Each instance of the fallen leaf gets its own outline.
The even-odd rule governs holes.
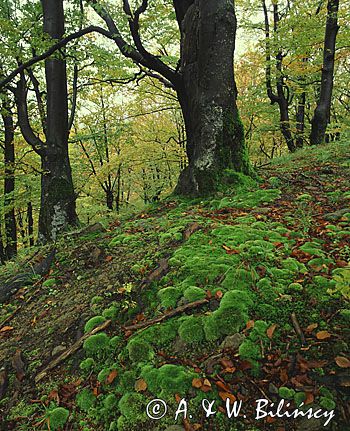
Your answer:
[[[212,390],[211,383],[210,384],[209,380],[205,379],[203,384],[200,389],[205,393],[206,393]]]
[[[255,323],[254,320],[249,320],[246,325],[246,329],[250,329],[254,328]]]
[[[145,380],[143,379],[138,379],[135,384],[135,388],[136,392],[144,392],[147,388],[147,384]]]
[[[266,422],[270,424],[277,422],[275,421],[277,420],[273,417],[268,416],[266,419]]]
[[[312,393],[310,392],[306,392],[306,398],[304,402],[305,405],[308,405],[313,403],[314,401],[314,397]]]
[[[237,398],[232,394],[228,392],[219,392],[219,396],[225,403],[228,398],[230,400],[230,404],[233,404],[236,400]]]
[[[55,401],[58,405],[59,403],[59,395],[57,390],[55,389],[53,389],[48,395],[47,400],[50,401]]]
[[[0,329],[0,333],[4,333],[10,331],[14,329],[14,327],[10,326],[5,326]]]
[[[109,255],[107,257],[106,255],[105,261],[108,262],[112,261],[113,260],[113,256]]]
[[[216,381],[215,383],[217,387],[223,391],[224,392],[229,392],[230,390],[230,388],[222,382],[220,381]]]
[[[277,324],[274,324],[268,328],[267,331],[267,335],[270,340],[273,338],[273,335],[277,327]]]
[[[323,340],[331,338],[331,334],[327,331],[320,331],[316,334],[316,338],[319,340]]]
[[[199,389],[201,388],[203,384],[202,379],[198,378],[194,378],[192,381],[192,387]]]
[[[107,375],[106,382],[108,384],[112,384],[113,382],[116,378],[118,374],[118,371],[116,370],[112,370],[108,376]]]
[[[215,295],[216,299],[222,299],[223,295],[223,293],[220,289],[219,291],[217,291]]]
[[[343,368],[350,368],[350,360],[348,358],[340,356],[337,356],[335,359],[336,364],[340,367]]]
[[[314,324],[310,324],[305,330],[306,332],[310,333],[315,329],[318,327],[318,323],[312,323]]]

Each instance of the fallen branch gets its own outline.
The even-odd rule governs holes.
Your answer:
[[[209,300],[204,298],[203,300],[199,300],[179,307],[169,312],[151,320],[146,321],[138,323],[133,325],[127,326],[123,328],[126,331],[134,331],[140,329],[142,329],[155,324],[160,323],[186,311],[203,306],[203,305],[208,304]]]
[[[301,341],[302,345],[303,348],[307,347],[307,343],[304,335],[301,329],[295,313],[294,312],[291,314],[291,318],[293,326],[295,330]]]
[[[48,364],[35,378],[35,383],[37,383],[47,376],[48,372],[55,368],[57,366],[64,361],[73,354],[77,352],[83,344],[86,339],[95,334],[107,328],[111,324],[111,320],[107,320],[102,324],[91,331],[85,334],[68,349],[66,350],[60,355]]]

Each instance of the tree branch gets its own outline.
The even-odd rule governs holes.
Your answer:
[[[26,141],[33,149],[37,154],[42,155],[43,153],[43,146],[44,144],[38,136],[36,136],[30,124],[29,120],[27,102],[27,91],[24,73],[23,70],[20,74],[21,76],[14,93],[16,101],[17,109],[18,121],[22,135]]]
[[[68,123],[68,131],[70,132],[73,125],[77,104],[78,84],[78,67],[76,63],[74,66],[73,86],[72,101],[71,111]]]
[[[107,10],[99,4],[97,0],[87,0],[95,11],[104,21],[108,28],[113,40],[114,40],[120,51],[125,57],[129,58],[138,64],[151,69],[159,73],[172,83],[176,83],[178,78],[177,73],[158,58],[147,52],[144,48],[139,37],[138,30],[134,20],[138,23],[139,17],[145,7],[144,3],[148,3],[144,0],[142,6],[136,11],[134,19],[132,19],[130,6],[129,3],[123,0],[124,10],[126,10],[129,17],[129,23],[131,34],[134,40],[137,49],[130,45],[124,40],[113,19]],[[131,21],[134,24],[130,24]]]
[[[264,14],[265,28],[265,48],[266,52],[265,57],[266,65],[265,69],[266,79],[266,84],[267,92],[268,96],[271,101],[271,104],[278,102],[278,96],[274,94],[272,87],[271,72],[271,52],[270,41],[270,27],[268,13],[266,4],[265,0],[262,0],[262,5]]]
[[[24,63],[23,63],[16,69],[12,72],[4,79],[0,83],[0,89],[10,83],[14,77],[15,77],[23,71],[29,68],[35,64],[47,58],[60,49],[66,45],[71,41],[79,38],[85,35],[90,33],[95,32],[99,33],[110,39],[115,40],[109,32],[102,28],[97,26],[90,26],[86,28],[71,34],[61,40],[55,44],[42,54],[36,56]]]

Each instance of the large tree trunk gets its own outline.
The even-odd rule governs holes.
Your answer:
[[[251,171],[244,139],[243,125],[240,120],[236,103],[237,92],[235,84],[233,63],[237,22],[233,2],[228,0],[196,0],[175,4],[181,32],[181,54],[180,77],[176,90],[185,121],[187,140],[187,152],[189,164],[180,176],[175,192],[186,195],[204,195],[215,191],[222,180],[226,169],[249,175]]]
[[[55,240],[58,234],[67,228],[67,226],[76,224],[77,220],[75,205],[76,198],[74,190],[68,152],[68,108],[66,63],[63,58],[56,56],[45,60],[45,68],[47,91],[47,110],[46,141],[42,157],[42,165],[43,173],[41,183],[41,205],[39,219],[39,241],[44,242]],[[42,0],[44,19],[44,31],[52,38],[57,40],[61,39],[64,33],[64,19],[63,0]]]
[[[338,23],[339,0],[328,0],[327,9],[328,10],[324,44],[323,61],[322,74],[319,100],[312,121],[312,129],[310,137],[310,142],[312,145],[316,145],[324,143],[327,126],[330,121],[330,115],[332,95],[334,79],[334,67],[335,57],[336,39],[339,28]]]
[[[11,260],[17,253],[17,230],[14,203],[15,181],[15,159],[14,136],[14,124],[12,112],[7,99],[4,100],[2,108],[2,116],[5,134],[4,145],[4,162],[5,168],[4,191],[4,204],[5,208],[4,215],[5,228],[6,246],[4,251],[5,253],[6,259]]]

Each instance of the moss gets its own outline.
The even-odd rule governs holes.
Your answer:
[[[267,339],[267,333],[266,333],[269,326],[268,323],[262,320],[256,320],[253,328],[248,338],[252,340],[252,341],[256,341],[262,339]]]
[[[248,308],[252,306],[253,305],[253,301],[251,295],[251,294],[246,291],[236,290],[232,290],[230,291],[225,293],[221,301],[220,306],[221,309],[233,307],[238,307],[241,311],[246,312]]]
[[[57,284],[57,280],[53,278],[54,279],[48,279],[43,282],[42,287],[51,287]]]
[[[295,395],[295,393],[294,389],[292,389],[285,387],[280,387],[278,393],[280,397],[284,399],[289,400],[293,399]]]
[[[113,394],[109,394],[103,401],[104,407],[109,411],[111,411],[117,407],[118,401],[117,397]]]
[[[320,394],[325,397],[331,399],[333,399],[333,396],[331,392],[328,388],[324,387],[321,387],[320,390]]]
[[[248,319],[246,312],[242,309],[242,305],[235,304],[235,305],[220,307],[210,315],[204,318],[204,330],[207,341],[214,341],[224,336],[231,335],[239,331],[245,324]]]
[[[108,377],[111,373],[111,372],[116,370],[119,371],[117,365],[114,366],[106,367],[101,370],[98,374],[97,376],[97,380],[101,383],[106,383]]]
[[[83,371],[91,371],[95,364],[95,362],[93,358],[87,358],[81,362],[79,366],[79,368]]]
[[[88,355],[95,356],[99,356],[99,357],[104,354],[109,347],[109,338],[106,333],[101,333],[90,336],[87,340],[85,340],[83,347],[87,354]]]
[[[261,358],[261,354],[260,347],[252,341],[248,339],[246,339],[240,346],[238,352],[241,358],[247,360],[252,360],[254,361]]]
[[[103,302],[104,300],[105,299],[101,296],[94,296],[91,300],[90,304],[93,305],[99,304]]]
[[[125,371],[125,372],[121,374],[119,381],[119,389],[120,387],[122,393],[126,392],[131,389],[130,388],[134,387],[135,382],[136,378],[135,372],[131,370],[127,371]]]
[[[296,392],[294,396],[294,402],[298,408],[306,399],[306,394],[303,392]]]
[[[87,333],[89,332],[93,329],[100,325],[106,321],[106,318],[102,316],[95,316],[93,317],[87,321],[84,327],[84,332]]]
[[[124,394],[118,403],[119,411],[125,418],[137,421],[139,414],[146,411],[145,398],[141,394],[134,392],[130,392],[125,394]]]
[[[155,325],[143,331],[142,338],[146,341],[155,346],[162,348],[166,345],[174,340],[177,335],[178,329],[180,323],[178,319],[173,319],[168,321],[161,324]]]
[[[119,313],[119,311],[117,307],[116,306],[112,306],[106,309],[102,312],[102,316],[106,319],[110,319],[112,320],[117,318]]]
[[[191,302],[197,301],[205,298],[206,296],[206,292],[202,289],[198,287],[194,286],[190,286],[184,291],[184,295],[185,299]]]
[[[336,407],[336,403],[331,399],[324,397],[320,397],[320,402],[319,400],[320,407],[321,407],[326,410],[334,410]]]
[[[241,289],[245,289],[253,285],[258,276],[254,270],[248,270],[241,268],[235,268],[228,271],[225,278],[221,284],[226,290]]]
[[[192,386],[192,379],[198,375],[189,371],[185,368],[181,366],[171,364],[167,364],[157,369],[151,366],[146,366],[142,368],[141,376],[147,383],[148,389],[153,395],[158,397],[173,398],[174,394],[178,394],[181,396],[185,396]]]
[[[294,273],[306,273],[307,271],[305,265],[297,261],[296,259],[292,258],[288,258],[284,260],[281,263],[282,268],[290,271]]]
[[[189,316],[187,319],[182,322],[179,328],[179,335],[182,340],[190,344],[199,343],[203,342],[205,337],[203,327],[203,321],[202,317]]]
[[[292,292],[301,292],[303,290],[303,286],[299,283],[292,283],[288,286],[288,290]]]
[[[154,351],[151,345],[143,340],[138,338],[133,338],[135,339],[130,340],[127,346],[127,348],[130,360],[135,363],[151,361],[153,359],[154,355]]]
[[[327,258],[313,258],[315,259],[311,259],[308,263],[308,266],[321,272],[328,272],[328,267],[330,264],[334,264],[334,263],[333,259]]]
[[[348,309],[344,309],[340,310],[340,315],[343,320],[349,324],[350,324],[350,310]]]
[[[94,407],[96,402],[96,398],[90,389],[85,388],[78,394],[76,398],[76,402],[79,408],[83,411],[87,412],[92,408]]]
[[[180,297],[182,296],[182,292],[178,288],[172,287],[162,288],[158,293],[158,296],[160,300],[163,307],[166,308],[172,308],[176,307],[177,302]]]
[[[50,425],[50,429],[53,431],[57,431],[63,428],[67,421],[69,416],[69,410],[66,409],[62,407],[57,407],[48,413],[48,417]]]
[[[110,347],[114,350],[121,347],[121,346],[123,342],[123,338],[120,336],[115,336],[111,338],[109,342]]]
[[[320,248],[320,244],[313,242],[306,242],[306,243],[302,245],[299,249],[306,253],[307,253],[314,256],[323,257],[325,256],[325,254]]]

